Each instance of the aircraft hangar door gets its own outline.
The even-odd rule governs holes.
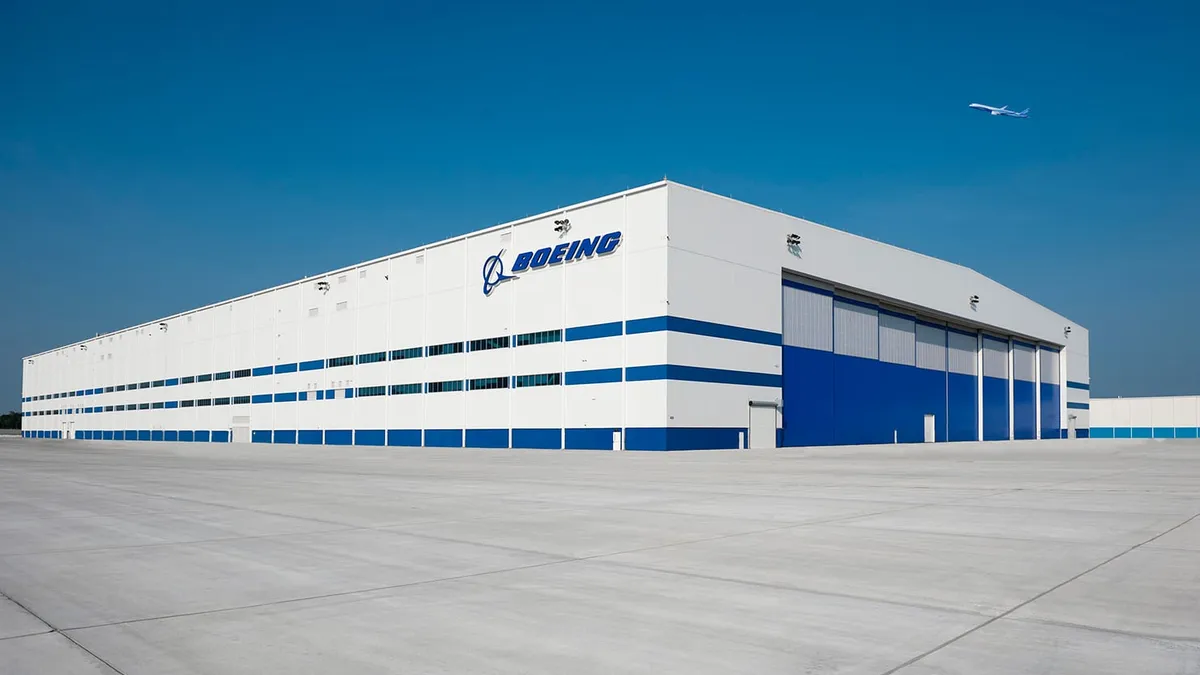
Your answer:
[[[1036,438],[1037,416],[1035,365],[1036,350],[1034,346],[1014,340],[1012,357],[1013,369],[1013,438],[1027,440]]]

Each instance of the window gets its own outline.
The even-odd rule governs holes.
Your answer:
[[[195,403],[197,407],[204,407],[212,405],[212,399],[198,399]]]
[[[187,408],[194,407],[197,401],[191,400],[184,400],[180,402],[180,408]]]
[[[156,403],[152,403],[151,408],[154,409],[163,409],[164,407],[164,403],[162,402],[154,402]]]
[[[115,387],[115,391],[120,392],[127,390],[125,385],[118,385],[116,386]]]
[[[368,387],[359,387],[357,390],[357,396],[363,397],[364,396],[382,396],[386,394],[387,388],[386,386],[372,386]]]
[[[514,386],[519,388],[524,387],[548,386],[561,384],[561,373],[546,373],[540,374],[516,376]]]
[[[374,352],[376,353],[363,354],[358,356],[358,363],[361,364],[383,362],[387,360],[387,352]]]
[[[162,380],[152,381],[152,387],[163,387],[166,381]]]
[[[109,386],[104,389],[105,393],[110,393],[114,392],[114,388],[113,386]]]
[[[470,351],[480,351],[501,348],[508,348],[510,345],[510,340],[508,336],[498,337],[474,340],[470,341],[469,345]]]
[[[233,378],[245,378],[251,376],[251,369],[241,369],[233,372]]]
[[[203,374],[196,376],[196,382],[210,382],[213,378],[212,374]]]
[[[251,396],[236,396],[232,398],[232,403],[236,405],[245,404],[251,404]]]
[[[219,372],[214,374],[214,379],[219,381],[220,380],[227,380],[231,379],[231,373],[227,371],[223,372]]]
[[[138,389],[143,389],[150,388],[151,383],[147,381],[148,382],[143,382],[138,385]]]
[[[491,378],[480,378],[470,380],[470,391],[481,390],[508,388],[510,380],[506,377],[493,377]]]
[[[126,407],[125,405],[117,405],[113,407],[115,411],[124,411]]]
[[[148,403],[140,403],[142,404],[138,404],[138,410],[146,410],[150,409],[150,404]]]
[[[463,382],[460,380],[451,381],[431,382],[427,384],[426,391],[430,393],[451,392],[463,390]]]
[[[110,412],[114,411],[114,406],[110,405],[104,407],[104,412]]]
[[[521,334],[516,336],[515,341],[516,346],[524,346],[548,343],[560,342],[562,338],[562,331],[560,329]]]
[[[59,398],[59,394],[58,393],[54,393],[56,394],[53,394],[53,399],[57,399]]]
[[[437,345],[432,345],[428,347],[427,354],[429,356],[434,356],[461,353],[463,350],[463,343],[459,342],[454,343],[448,343]]]
[[[390,395],[419,394],[422,392],[422,385],[419,383],[407,384],[391,385],[390,390]]]
[[[217,406],[228,405],[230,404],[231,400],[229,397],[220,397],[222,398],[217,398],[213,400],[213,405]]]
[[[69,392],[67,395],[67,397],[74,397],[76,396],[76,392]]]
[[[400,360],[416,358],[420,358],[423,354],[423,349],[420,347],[415,347],[404,349],[391,351],[391,360]]]
[[[327,363],[327,367],[339,367],[353,365],[355,361],[354,356],[345,356],[343,357],[337,357],[328,359]]]
[[[180,384],[190,384],[195,382],[195,376],[185,376],[180,379]]]
[[[137,390],[138,386],[137,387],[137,383],[131,383],[127,385],[127,390],[132,391]]]

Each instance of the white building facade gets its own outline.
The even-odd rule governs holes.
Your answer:
[[[1092,400],[1090,414],[1091,436],[1095,438],[1139,439],[1195,439],[1200,437],[1200,396],[1166,396],[1160,397],[1105,398]]]
[[[23,374],[23,423],[26,437],[95,440],[507,448],[660,450],[1071,437],[1089,433],[1088,336],[1086,329],[969,269],[681,185],[664,181],[111,333],[25,358]]]

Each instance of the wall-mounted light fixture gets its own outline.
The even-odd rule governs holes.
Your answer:
[[[969,297],[969,302],[972,310],[976,310],[977,306],[980,301],[979,295],[973,295]]]
[[[315,290],[323,292],[328,292],[330,289],[330,284],[326,281],[320,281],[315,283]]]
[[[89,350],[88,349],[87,345],[80,345],[80,350],[85,351]]]
[[[554,221],[555,224],[554,231],[564,236],[571,228],[571,224],[569,219],[565,218],[563,219]]]
[[[1064,326],[1064,337],[1068,337],[1072,330],[1070,326],[1066,326],[1065,328]]]
[[[797,234],[792,233],[787,235],[786,239],[786,243],[789,253],[798,257],[802,254],[801,242],[802,244],[801,237]]]
[[[168,324],[165,322],[160,322],[158,325],[160,331],[165,332],[166,332],[168,328]]]

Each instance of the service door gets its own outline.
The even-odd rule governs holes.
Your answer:
[[[776,428],[777,406],[774,402],[751,401],[749,405],[749,448],[754,449],[772,449],[776,447]]]

